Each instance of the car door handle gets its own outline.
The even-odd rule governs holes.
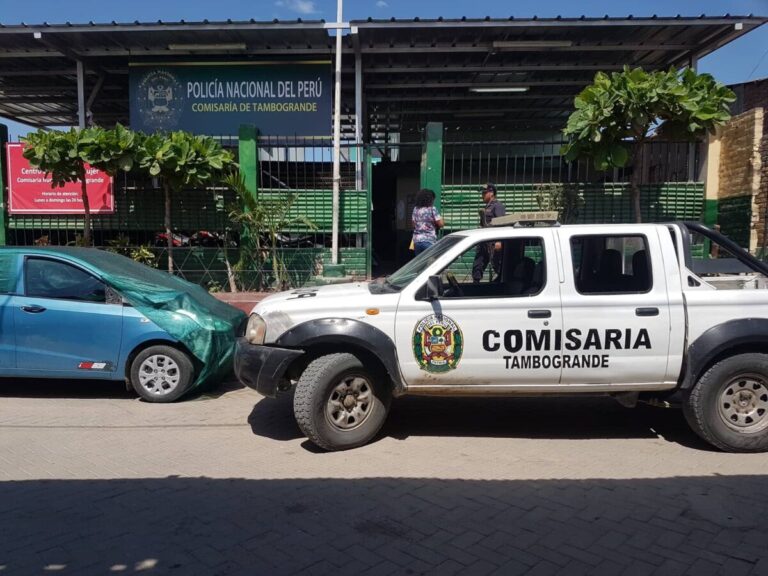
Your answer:
[[[550,318],[552,314],[550,310],[528,310],[528,318]]]
[[[25,312],[37,314],[46,311],[46,308],[38,305],[26,305],[21,307],[21,310]]]
[[[642,307],[640,308],[636,308],[635,312],[637,316],[659,316],[659,309],[655,307]]]

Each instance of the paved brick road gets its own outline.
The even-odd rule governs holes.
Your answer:
[[[149,405],[133,398],[113,384],[47,383],[0,383],[0,574],[175,574],[186,575],[277,574],[532,574],[728,574],[768,574],[768,456],[732,455],[712,452],[689,432],[678,412],[650,408],[626,410],[609,400],[399,400],[379,442],[347,453],[320,454],[302,439],[292,419],[290,399],[268,400],[233,385],[218,394],[168,406]]]

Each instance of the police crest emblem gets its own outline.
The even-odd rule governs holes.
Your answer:
[[[431,373],[444,373],[456,368],[461,358],[463,351],[463,335],[458,325],[448,316],[433,314],[424,318],[416,324],[413,335],[412,346],[415,358],[421,369]]]
[[[144,123],[153,129],[165,130],[175,128],[179,121],[183,110],[184,96],[182,85],[170,71],[160,69],[156,69],[145,74],[141,79],[138,85],[138,93],[137,97],[138,109]]]

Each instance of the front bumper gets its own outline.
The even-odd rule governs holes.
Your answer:
[[[237,341],[236,351],[234,363],[235,373],[239,381],[246,386],[254,389],[264,396],[275,397],[281,383],[285,382],[285,373],[294,359],[304,354],[303,350],[289,349],[249,344],[246,339],[241,337]]]

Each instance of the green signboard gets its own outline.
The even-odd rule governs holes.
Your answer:
[[[261,134],[285,136],[329,136],[332,125],[332,99],[331,64],[324,61],[304,61],[300,62],[270,61],[266,62],[216,62],[132,63],[130,67],[130,123],[132,128],[146,132],[181,130],[210,135],[236,135],[241,124],[254,124]]]

